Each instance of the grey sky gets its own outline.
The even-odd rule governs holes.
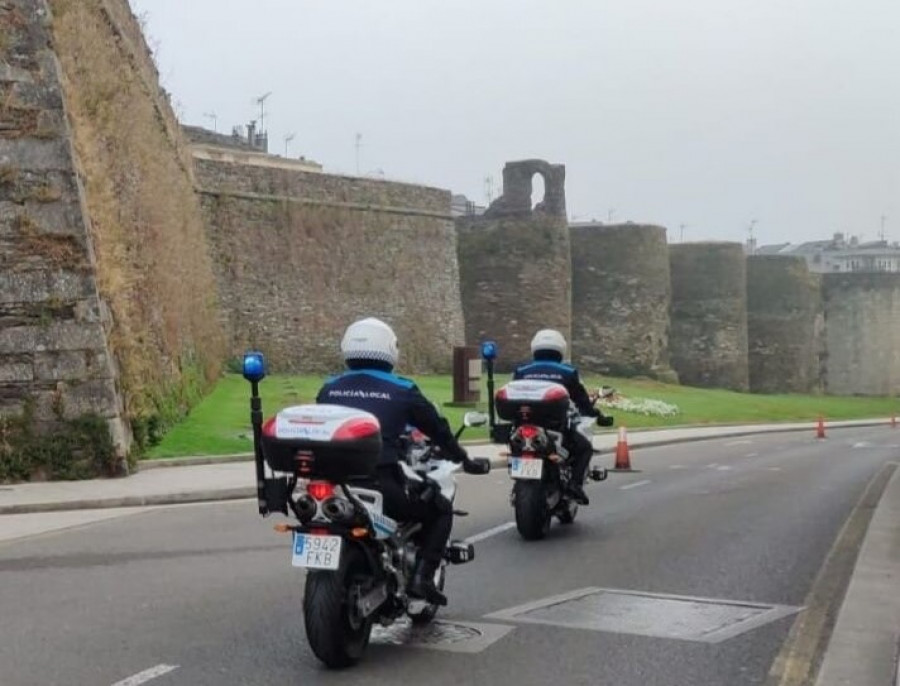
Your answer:
[[[875,239],[884,213],[888,238],[900,239],[900,3],[895,0],[242,0],[131,0],[136,12],[146,16],[151,45],[156,43],[164,85],[173,93],[185,121],[212,127],[204,112],[216,112],[220,132],[259,115],[252,98],[268,91],[270,150],[283,154],[285,133],[297,132],[289,153],[314,158],[332,171],[355,171],[354,134],[362,133],[361,171],[383,170],[387,177],[446,187],[483,203],[486,177],[493,174],[498,186],[504,161],[535,156],[566,164],[568,211],[578,219],[608,218],[662,223],[677,241],[679,224],[686,224],[685,237],[743,240],[751,218],[761,242],[814,239],[841,230]]]

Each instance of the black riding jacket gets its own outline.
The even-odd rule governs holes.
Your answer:
[[[316,399],[317,403],[347,406],[371,413],[378,419],[381,426],[383,446],[380,464],[389,465],[399,461],[400,438],[405,432],[408,425],[414,426],[427,435],[433,443],[441,448],[448,459],[458,462],[464,461],[467,455],[454,436],[447,422],[412,381],[378,369],[363,368],[348,371],[328,380],[320,390]]]
[[[550,360],[535,360],[515,368],[513,380],[537,380],[553,382],[565,386],[573,402],[582,416],[597,417],[602,415],[594,406],[590,399],[589,395],[580,380],[577,369],[567,364]]]

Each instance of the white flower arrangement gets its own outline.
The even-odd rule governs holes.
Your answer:
[[[616,394],[602,399],[599,403],[601,407],[619,411],[647,416],[670,417],[680,414],[679,406],[656,399],[642,398],[629,398]]]

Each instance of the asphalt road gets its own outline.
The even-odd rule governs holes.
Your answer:
[[[451,568],[448,589],[451,603],[441,616],[450,623],[432,647],[391,645],[391,637],[379,635],[361,666],[335,673],[320,667],[306,644],[302,623],[302,574],[291,568],[289,540],[256,515],[251,501],[142,510],[60,531],[0,544],[0,685],[7,686],[208,685],[298,683],[329,684],[465,683],[666,685],[671,686],[762,684],[840,531],[872,478],[900,455],[900,431],[872,428],[831,432],[826,442],[801,434],[780,434],[643,449],[631,456],[640,473],[618,474],[591,488],[592,506],[582,509],[573,527],[555,525],[546,541],[525,543],[506,524],[512,520],[506,471],[461,479],[459,504],[472,515],[456,521],[455,537],[491,534],[476,544],[477,558],[471,565]],[[527,610],[524,619],[488,616],[553,596],[592,588],[609,589],[565,603]],[[471,632],[472,623],[485,635],[468,642],[454,640]]]

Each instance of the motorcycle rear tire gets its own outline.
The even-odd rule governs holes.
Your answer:
[[[364,619],[355,616],[351,593],[354,585],[359,577],[367,572],[365,558],[358,549],[346,546],[339,568],[333,571],[321,570],[310,570],[307,575],[304,598],[304,620],[308,642],[314,654],[329,668],[344,668],[357,663],[362,657],[368,644],[372,628],[372,616]]]
[[[551,516],[547,506],[547,498],[544,483],[537,481],[517,480],[514,485],[515,499],[515,517],[517,529],[523,539],[530,541],[543,539],[549,531]]]

